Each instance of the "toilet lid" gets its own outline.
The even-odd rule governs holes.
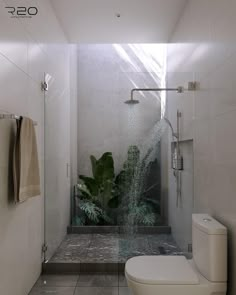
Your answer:
[[[188,285],[199,284],[199,279],[197,275],[189,263],[187,259],[183,256],[138,256],[128,260],[125,267],[126,274],[130,280],[133,280],[140,283],[147,284],[177,285]]]

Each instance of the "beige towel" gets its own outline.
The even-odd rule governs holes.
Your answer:
[[[32,197],[40,195],[40,183],[39,168],[37,147],[35,131],[33,122],[30,118],[21,117],[20,120],[17,120],[17,131],[14,151],[13,164],[14,190],[15,198],[15,202],[22,202]]]

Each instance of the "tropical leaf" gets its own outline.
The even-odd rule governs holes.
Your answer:
[[[130,215],[134,217],[135,223],[139,224],[150,225],[154,225],[156,220],[155,214],[150,206],[151,205],[146,204],[143,202],[136,206],[132,206],[134,207],[130,209]]]
[[[113,182],[108,180],[104,184],[102,196],[103,200],[102,200],[103,202],[103,206],[104,208],[107,207],[109,200],[112,198],[113,194],[112,195],[113,185],[114,185]]]
[[[84,216],[75,216],[73,224],[74,224],[78,226],[80,226],[85,225],[85,221],[86,223],[85,218]]]
[[[97,183],[101,184],[108,180],[113,180],[114,176],[114,163],[113,159],[112,154],[111,152],[105,152],[100,159],[96,161],[95,176],[96,177],[94,177]]]
[[[127,154],[127,159],[125,163],[124,164],[124,170],[127,170],[134,171],[137,166],[140,157],[140,153],[139,149],[135,146],[131,145],[132,146],[129,146]]]
[[[113,223],[109,215],[111,213],[108,208],[117,208],[122,205],[122,210],[120,210],[118,214],[130,216],[131,223],[147,225],[152,225],[157,222],[158,214],[154,213],[159,211],[160,206],[159,201],[149,196],[149,190],[145,192],[146,183],[144,182],[144,178],[148,169],[146,169],[146,157],[141,162],[139,149],[135,146],[130,146],[127,155],[127,159],[124,164],[121,172],[115,177],[113,156],[111,152],[105,152],[98,160],[92,154],[90,157],[93,177],[89,177],[82,175],[79,176],[83,183],[78,185],[78,189],[81,193],[78,199],[77,207],[78,207],[81,213],[81,218],[85,218],[85,224],[94,224]],[[130,204],[132,199],[131,196],[135,196],[135,204]],[[114,213],[117,214],[115,209]],[[149,155],[149,150],[147,156]]]
[[[90,197],[92,197],[91,193],[90,192],[85,184],[77,184],[76,186],[76,190],[80,191],[80,192],[84,193]]]
[[[142,224],[151,226],[155,224],[156,218],[156,214],[154,213],[149,213],[143,216],[142,217],[140,221],[141,224],[142,222]]]
[[[145,202],[153,206],[154,207],[159,208],[160,206],[160,200],[156,200],[151,198],[146,197],[148,198],[145,198]]]
[[[96,172],[96,168],[97,158],[96,160],[95,156],[91,155],[90,158],[92,169],[93,176],[95,179]]]
[[[113,223],[112,219],[108,216],[106,212],[103,210],[101,214],[101,217],[106,223],[111,224]]]
[[[91,195],[95,196],[98,195],[99,192],[99,188],[97,183],[96,180],[90,177],[87,177],[83,175],[79,175],[79,177],[84,183],[89,191]]]
[[[103,210],[90,201],[80,201],[79,203],[79,207],[87,216],[90,220],[96,223],[100,222],[99,221],[99,217],[103,214],[102,213]]]
[[[121,203],[121,195],[117,195],[113,197],[108,201],[108,207],[111,208],[118,208]]]
[[[119,174],[116,176],[115,180],[115,184],[119,185],[123,185],[123,184],[125,180],[126,174],[125,170],[121,170]]]

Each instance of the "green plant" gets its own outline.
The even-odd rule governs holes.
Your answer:
[[[101,223],[111,223],[112,221],[106,212],[106,208],[108,207],[108,203],[113,196],[114,178],[114,163],[112,153],[106,151],[98,161],[94,156],[90,156],[93,177],[88,177],[83,175],[79,175],[79,179],[83,182],[76,185],[79,192],[78,197],[78,207],[84,218],[80,219],[75,222],[80,223],[91,223],[96,224]]]
[[[79,177],[83,182],[86,188],[87,189],[81,192],[84,193],[94,198],[101,203],[103,208],[107,207],[107,204],[112,197],[112,192],[114,181],[114,163],[112,153],[106,151],[98,161],[94,156],[90,156],[90,162],[91,160],[93,178],[82,175],[79,175]]]
[[[109,217],[107,216],[105,211],[97,205],[90,200],[86,199],[82,200],[78,200],[78,207],[80,210],[79,215],[76,216],[74,222],[77,225],[91,224],[95,224],[95,225],[102,221],[110,223],[111,221]]]
[[[94,156],[90,156],[93,177],[88,177],[83,175],[79,175],[80,182],[77,186],[77,207],[78,211],[74,221],[77,225],[92,224],[111,224],[116,219],[115,212],[118,212],[119,219],[123,221],[127,218],[132,224],[149,225],[154,225],[158,219],[158,215],[157,213],[159,206],[158,200],[150,198],[148,192],[145,188],[144,178],[150,169],[144,169],[146,157],[140,161],[140,152],[137,146],[129,146],[127,154],[127,158],[120,173],[115,177],[113,156],[111,152],[105,152],[98,161]],[[117,209],[116,211],[112,210],[113,218],[111,218],[111,209]],[[149,164],[150,168],[154,162],[150,162]]]
[[[138,148],[137,147],[132,145],[133,146],[129,146],[127,154],[127,159],[123,165],[123,168],[117,176],[116,175],[115,181],[114,194],[113,196],[108,203],[109,207],[113,208],[117,208],[121,205],[122,201],[123,198],[127,198],[127,194],[129,193],[131,184],[133,181],[135,177],[136,170],[139,162],[140,153]]]
[[[128,148],[127,159],[123,166],[122,171],[116,176],[115,181],[115,193],[113,197],[109,202],[109,206],[113,208],[122,208],[119,210],[120,214],[119,218],[123,223],[126,219],[126,222],[134,224],[147,225],[153,225],[157,222],[159,217],[156,213],[159,207],[159,202],[150,198],[146,192],[144,180],[149,169],[144,169],[146,157],[142,160],[140,160],[140,152],[137,146],[131,146]],[[148,166],[151,167],[154,162],[150,162]]]
[[[144,201],[142,202],[141,202],[137,205],[133,207],[131,207],[129,213],[132,219],[132,214],[133,216],[133,222],[136,224],[152,225],[155,224],[156,220],[156,215],[153,211],[153,210],[152,206],[151,206]]]

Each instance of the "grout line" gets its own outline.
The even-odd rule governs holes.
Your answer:
[[[118,295],[119,293],[120,283],[119,276],[120,278],[119,266],[118,267]]]
[[[76,282],[75,291],[77,287],[79,282],[80,276],[80,267],[79,269],[78,278]]]

